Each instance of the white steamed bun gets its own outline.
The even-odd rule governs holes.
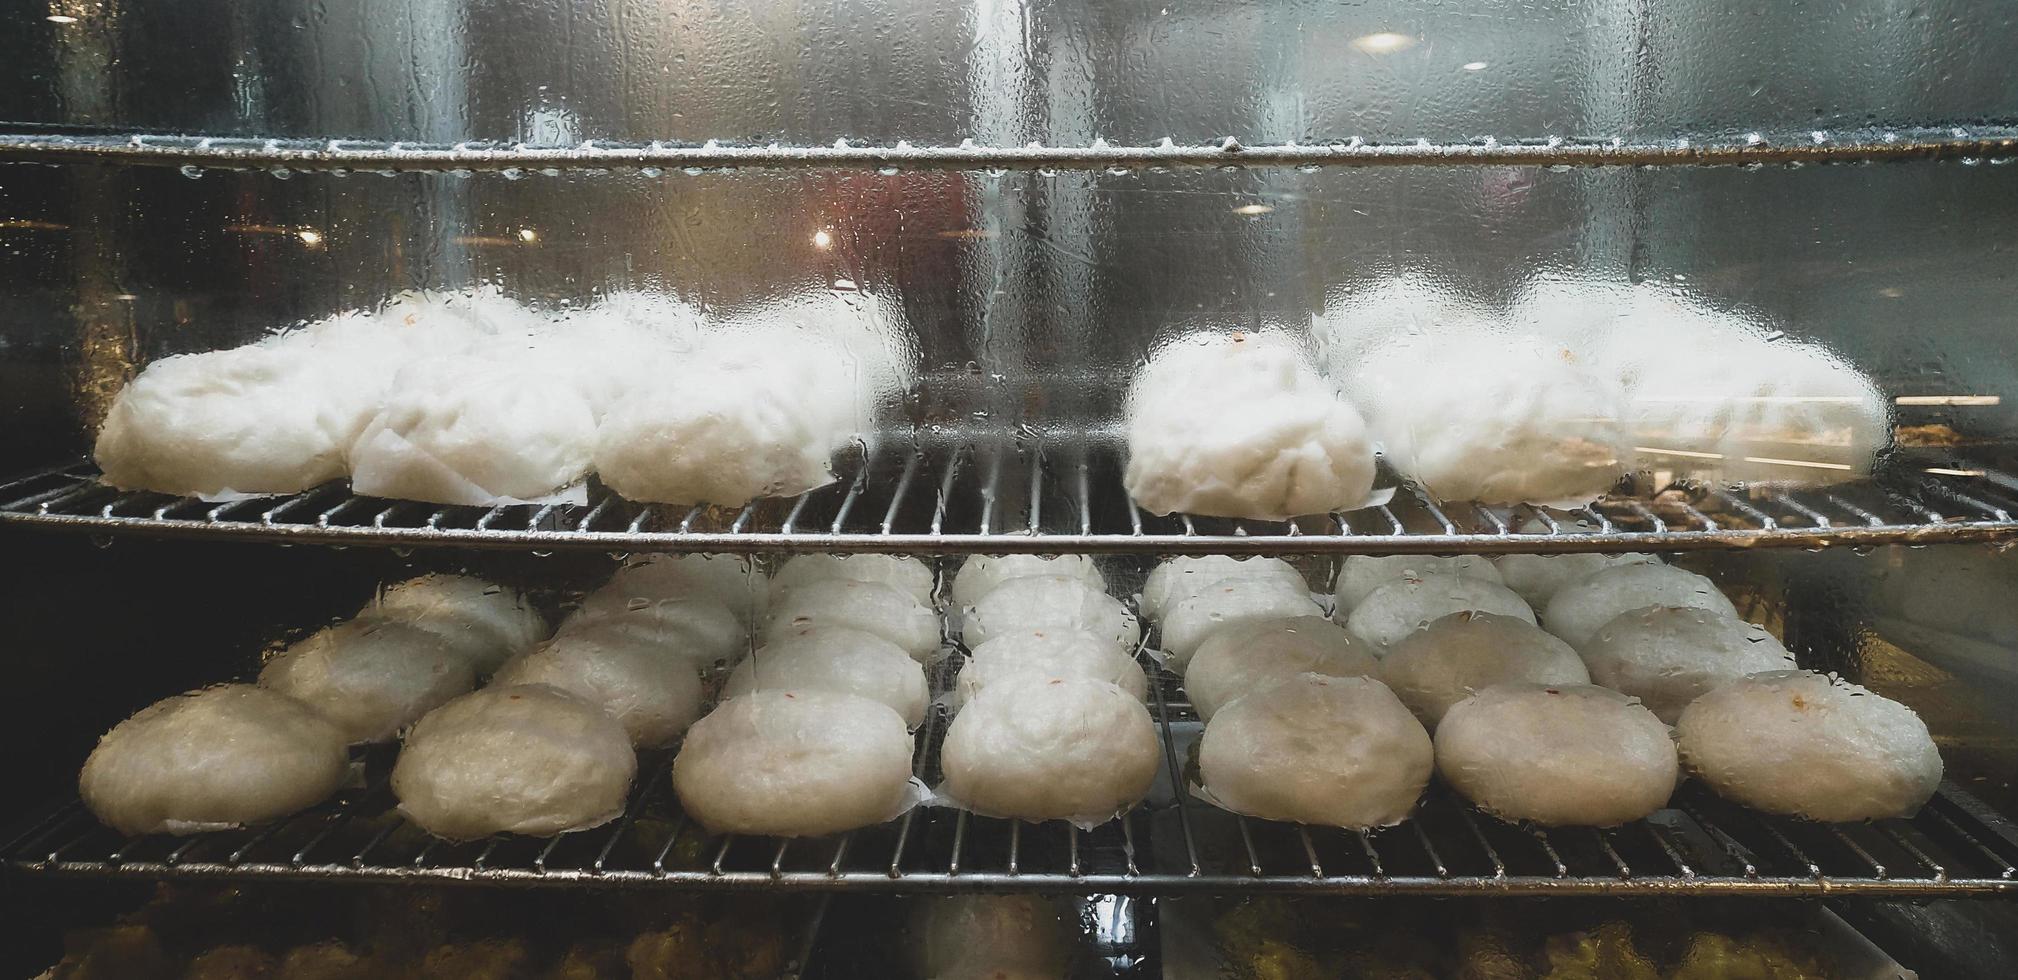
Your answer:
[[[1732,619],[1738,618],[1734,607],[1709,579],[1693,572],[1663,564],[1634,564],[1604,568],[1557,590],[1541,617],[1544,627],[1580,650],[1598,629],[1622,613],[1651,606],[1698,607]]]
[[[643,291],[615,292],[590,307],[562,311],[529,331],[524,340],[543,360],[570,376],[575,386],[587,397],[599,422],[615,404],[659,384],[678,369],[678,360],[699,346],[702,328],[698,312],[672,295]]]
[[[931,568],[917,558],[899,555],[869,554],[840,555],[806,554],[787,560],[771,580],[772,589],[781,592],[816,581],[835,579],[875,582],[891,586],[908,595],[921,605],[931,606],[936,578]]]
[[[1533,625],[1534,613],[1515,593],[1501,585],[1482,579],[1444,573],[1433,573],[1420,578],[1405,578],[1377,588],[1353,609],[1345,624],[1355,637],[1366,642],[1375,656],[1384,656],[1391,646],[1437,619],[1459,612],[1476,611],[1512,617]]]
[[[1763,628],[1720,613],[1697,608],[1657,606],[1628,611],[1607,622],[1579,649],[1594,683],[1637,698],[1665,722],[1673,725],[1689,703],[1713,688],[1750,674],[1794,668],[1796,662],[1780,642]]]
[[[1306,672],[1246,695],[1223,707],[1205,730],[1199,748],[1199,771],[1204,787],[1217,804],[1232,811],[1264,819],[1359,829],[1397,824],[1411,813],[1433,770],[1433,745],[1420,724],[1387,688],[1369,677],[1339,677]]]
[[[578,610],[563,623],[562,630],[583,627],[593,622],[628,635],[634,643],[686,660],[696,670],[738,660],[751,649],[748,630],[727,607],[716,599],[702,595],[662,598],[631,597],[603,588],[587,595]]]
[[[1925,724],[1911,708],[1839,679],[1806,671],[1774,671],[1733,681],[1704,694],[1682,712],[1677,728],[1687,769],[1725,798],[1765,811],[1833,822],[1912,816],[1934,794],[1943,774],[1943,762]]]
[[[1140,626],[1134,614],[1120,601],[1076,578],[1060,576],[1014,578],[997,586],[961,612],[962,639],[971,649],[987,642],[992,637],[1034,630],[1078,630],[1105,638],[1121,649],[1132,649],[1140,638]]]
[[[1282,559],[1265,557],[1242,558],[1220,555],[1180,556],[1161,562],[1148,576],[1140,596],[1139,607],[1143,615],[1152,620],[1160,620],[1165,612],[1184,600],[1219,582],[1233,580],[1258,580],[1308,592],[1309,585],[1297,569]]]
[[[1510,820],[1530,820],[1544,825],[1611,826],[1644,818],[1666,804],[1677,782],[1677,754],[1667,726],[1633,698],[1590,685],[1550,685],[1524,682],[1491,686],[1450,707],[1438,727],[1435,738],[1437,770],[1457,791],[1482,808]]]
[[[477,577],[432,573],[388,586],[358,618],[394,621],[412,625],[440,636],[450,647],[469,658],[479,678],[487,677],[507,660],[532,647],[550,633],[543,615],[516,591]]]
[[[743,556],[698,554],[670,555],[660,554],[632,559],[621,566],[598,592],[614,593],[623,597],[657,599],[703,596],[712,597],[725,604],[744,622],[755,622],[768,607],[771,583],[749,558]]]
[[[1373,447],[1359,412],[1313,369],[1306,354],[1284,335],[1213,331],[1184,336],[1157,351],[1136,375],[1129,392],[1125,428],[1129,452],[1123,482],[1134,501],[1154,514],[1187,513],[1226,517],[1274,520],[1357,508],[1369,497],[1375,472]]]
[[[548,836],[600,826],[621,814],[636,768],[636,756],[623,727],[598,707],[574,695],[543,685],[490,686],[446,703],[421,719],[407,737],[390,778],[402,814],[429,834],[452,840],[469,840],[502,833]]]
[[[1492,562],[1479,555],[1436,556],[1422,555],[1394,555],[1382,556],[1350,555],[1343,560],[1337,578],[1334,591],[1339,616],[1347,615],[1379,587],[1405,579],[1419,579],[1441,574],[1452,574],[1497,584],[1502,584],[1502,575]]]
[[[361,620],[330,627],[308,636],[266,662],[257,678],[259,686],[289,696],[309,706],[336,725],[352,743],[384,742],[440,704],[474,689],[476,681],[472,664],[430,632],[401,623]]]
[[[1209,723],[1220,708],[1240,697],[1304,673],[1332,676],[1373,676],[1379,668],[1378,661],[1353,641],[1347,631],[1320,616],[1255,620],[1223,628],[1209,635],[1184,667],[1184,686],[1201,719]]]
[[[1168,608],[1161,624],[1160,642],[1174,670],[1181,673],[1201,645],[1215,632],[1249,622],[1298,617],[1322,617],[1323,611],[1308,591],[1270,580],[1234,579],[1214,583]]]
[[[1002,583],[1016,578],[1062,576],[1078,579],[1091,588],[1105,593],[1106,581],[1091,559],[1083,555],[1048,556],[1025,554],[1011,554],[1002,556],[975,555],[966,559],[954,577],[951,586],[952,605],[957,609],[970,606]]]
[[[650,748],[671,744],[701,715],[703,695],[700,679],[691,661],[661,647],[639,643],[633,635],[605,620],[593,620],[563,629],[544,644],[506,664],[492,680],[498,686],[541,684],[563,690],[601,708],[621,725],[635,747]]]
[[[78,782],[83,802],[100,821],[127,836],[156,833],[191,834],[277,819],[324,800],[341,788],[350,769],[343,733],[305,705],[278,693],[242,683],[210,688],[165,699],[131,716],[104,735],[85,763]]]
[[[911,729],[923,722],[930,699],[924,668],[902,648],[877,635],[848,627],[816,625],[778,635],[731,671],[720,694],[725,701],[755,691],[828,691],[855,695],[882,703],[898,713]]]
[[[805,584],[779,596],[771,608],[763,635],[766,643],[807,626],[836,626],[857,629],[887,639],[920,663],[928,662],[940,648],[942,633],[940,617],[932,608],[921,604],[904,592],[884,583],[837,579],[828,579]]]
[[[1012,631],[997,635],[973,648],[955,680],[955,705],[963,705],[986,688],[1012,678],[1033,676],[1050,677],[1084,677],[1113,683],[1138,701],[1146,700],[1147,676],[1133,657],[1116,646],[1110,638],[1079,630],[1042,630]]]
[[[884,704],[854,695],[835,692],[765,690],[727,700],[691,728],[674,762],[672,781],[685,811],[711,833],[799,837],[832,834],[886,821],[898,815],[911,800],[912,740],[903,718]]]
[[[949,726],[942,746],[943,793],[978,814],[1037,822],[1060,818],[1086,827],[1103,822],[1134,806],[1148,793],[1158,768],[1161,748],[1144,704],[1116,685],[1087,678],[1027,676],[992,684],[965,704]]]
[[[1605,568],[1620,565],[1655,563],[1659,560],[1648,554],[1630,553],[1618,555],[1582,553],[1549,555],[1529,554],[1508,554],[1495,559],[1494,564],[1504,584],[1522,597],[1535,610],[1545,609],[1548,602],[1559,589]]]
[[[1479,690],[1498,684],[1528,682],[1562,685],[1588,685],[1592,680],[1577,652],[1566,643],[1525,620],[1497,614],[1469,611],[1443,616],[1395,643],[1380,662],[1379,676],[1433,733],[1450,707]]]

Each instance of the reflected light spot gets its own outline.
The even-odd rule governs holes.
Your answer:
[[[1997,395],[1930,395],[1926,396],[1896,396],[1895,404],[1903,406],[1997,406],[2001,404],[2001,397]]]
[[[816,248],[825,249],[831,248],[833,240],[829,231],[823,229],[815,232],[812,238],[812,243]]]
[[[1412,47],[1418,39],[1410,35],[1391,32],[1378,32],[1357,37],[1350,43],[1364,53],[1375,55],[1397,52]]]
[[[44,19],[52,23],[62,25],[73,24],[78,22],[78,18],[73,16],[63,15],[49,15]]]
[[[1961,477],[1981,477],[1985,475],[1985,471],[1979,470],[1970,470],[1928,467],[1923,470],[1926,474]]]
[[[1743,457],[1744,461],[1761,464],[1790,466],[1843,471],[1848,471],[1854,468],[1848,464],[1763,457]]]
[[[521,242],[530,243],[537,242],[538,236],[535,230],[530,228],[522,228],[517,231],[517,237]]]
[[[319,246],[323,240],[323,235],[318,231],[311,229],[304,229],[297,232],[297,236],[302,243],[310,247]]]
[[[1691,458],[1719,460],[1725,458],[1723,454],[1653,447],[1635,446],[1635,451],[1646,454],[1675,456]]]
[[[1232,208],[1232,213],[1245,216],[1257,216],[1272,213],[1274,208],[1268,205],[1255,203]]]
[[[1488,67],[1488,63],[1483,61],[1475,61],[1466,63],[1461,66],[1463,70],[1472,71],[1479,71]]]

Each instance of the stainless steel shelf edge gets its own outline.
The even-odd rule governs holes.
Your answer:
[[[1205,145],[1180,145],[1168,140],[1149,145],[1118,145],[1096,140],[1088,146],[978,146],[969,141],[955,146],[864,146],[841,140],[825,146],[640,143],[591,141],[570,147],[482,143],[449,144],[138,134],[100,135],[0,134],[0,162],[87,163],[229,169],[402,172],[651,169],[675,171],[736,169],[1065,170],[1317,166],[1736,166],[1762,164],[1849,163],[1922,159],[2006,160],[2018,157],[2018,125],[1996,125],[1730,134],[1697,139],[1640,140],[1551,138],[1460,142],[1346,140],[1308,144],[1247,144],[1233,137]]]

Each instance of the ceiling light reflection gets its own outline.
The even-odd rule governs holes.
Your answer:
[[[812,237],[812,242],[815,247],[823,250],[831,248],[833,241],[832,235],[826,229],[821,229],[816,231]]]
[[[1484,61],[1474,61],[1463,64],[1461,68],[1467,71],[1479,71],[1489,67],[1489,63]]]
[[[1414,46],[1418,39],[1410,35],[1392,32],[1376,32],[1353,39],[1350,43],[1356,48],[1369,55],[1379,55],[1397,52]]]
[[[1257,216],[1272,213],[1274,208],[1268,205],[1256,203],[1233,208],[1232,213],[1245,216]]]

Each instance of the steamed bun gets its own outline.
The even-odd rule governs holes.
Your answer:
[[[759,690],[794,691],[827,691],[857,695],[883,704],[897,712],[911,729],[923,722],[930,699],[924,668],[902,648],[881,637],[849,627],[816,625],[779,635],[742,662],[729,675],[720,695],[726,700]]]
[[[827,835],[886,821],[899,814],[911,799],[912,739],[903,718],[884,704],[854,695],[828,691],[763,690],[728,699],[691,728],[675,760],[672,780],[684,810],[711,833],[795,837]]]
[[[894,587],[879,582],[827,579],[807,583],[781,595],[772,606],[764,633],[766,643],[806,626],[836,626],[862,630],[890,641],[920,663],[927,662],[939,650],[942,636],[941,620],[934,610]]]
[[[1347,615],[1379,587],[1405,579],[1420,579],[1442,574],[1456,575],[1502,585],[1501,571],[1483,556],[1466,554],[1446,557],[1423,555],[1347,556],[1341,564],[1334,590],[1339,616]]]
[[[1160,620],[1166,611],[1217,583],[1233,580],[1254,580],[1282,586],[1291,591],[1309,591],[1309,585],[1297,569],[1282,559],[1266,557],[1238,558],[1221,555],[1181,556],[1161,562],[1149,575],[1142,590],[1139,606],[1143,615],[1153,620]]]
[[[345,737],[337,728],[303,704],[280,693],[236,683],[167,698],[126,719],[103,736],[83,766],[78,785],[84,803],[100,821],[127,836],[157,833],[190,834],[274,820],[322,801],[342,787],[349,770]]]
[[[1634,564],[1605,568],[1558,590],[1547,606],[1542,619],[1546,629],[1581,649],[1598,629],[1622,613],[1651,606],[1695,607],[1732,619],[1738,619],[1735,608],[1707,577],[1665,564]]]
[[[1089,826],[1112,818],[1138,803],[1148,793],[1160,763],[1160,745],[1148,712],[1141,702],[1114,684],[1085,678],[1024,676],[992,684],[965,704],[947,729],[940,756],[945,779],[942,792],[978,814],[1037,822],[1059,818]]]
[[[437,706],[474,688],[476,680],[472,665],[433,634],[413,626],[392,622],[354,621],[322,630],[296,643],[267,662],[259,673],[258,686],[287,695],[309,706],[336,725],[351,743],[386,741]]]
[[[1321,617],[1323,612],[1308,591],[1284,586],[1278,583],[1236,579],[1214,583],[1168,610],[1161,625],[1161,646],[1170,658],[1172,669],[1182,673],[1195,652],[1214,632],[1252,621],[1300,617]]]
[[[621,566],[598,592],[613,593],[628,599],[642,598],[651,599],[710,597],[722,602],[744,622],[756,621],[768,606],[771,583],[749,558],[743,556],[698,554],[670,555],[659,554],[635,558]]]
[[[794,557],[784,563],[772,580],[772,588],[781,592],[816,581],[835,579],[875,582],[891,586],[911,597],[920,605],[931,606],[936,579],[931,568],[917,558],[900,555],[870,554],[836,555],[808,554]]]
[[[507,660],[532,647],[550,633],[543,615],[514,590],[469,575],[429,574],[388,586],[358,618],[400,622],[435,634],[470,661],[479,678],[487,677]]]
[[[955,703],[962,706],[990,686],[1018,677],[1082,677],[1111,682],[1135,699],[1142,702],[1147,696],[1147,676],[1134,657],[1118,648],[1110,638],[1079,630],[1006,631],[973,648],[956,678]]]
[[[1345,624],[1354,636],[1368,643],[1376,656],[1383,656],[1388,648],[1431,622],[1456,612],[1475,611],[1512,617],[1531,624],[1535,622],[1533,611],[1515,594],[1503,586],[1482,579],[1434,573],[1422,578],[1407,578],[1377,588],[1353,609]]]
[[[704,692],[692,662],[672,651],[638,642],[633,635],[603,619],[563,629],[541,646],[507,664],[492,681],[499,686],[541,684],[565,691],[601,708],[622,726],[634,746],[645,748],[667,745],[679,737],[700,715]]]
[[[1555,593],[1563,587],[1605,568],[1621,565],[1655,563],[1659,560],[1652,555],[1633,553],[1610,555],[1581,553],[1549,555],[1529,554],[1512,554],[1500,556],[1493,562],[1505,585],[1521,596],[1534,609],[1544,609]]]
[[[962,640],[971,648],[981,646],[994,636],[1033,630],[1074,630],[1095,634],[1124,649],[1132,649],[1140,638],[1139,622],[1123,603],[1077,579],[1061,576],[1015,578],[989,591],[962,613]]]
[[[503,833],[549,836],[596,827],[621,814],[636,768],[636,757],[624,728],[594,704],[547,685],[489,686],[446,703],[421,719],[407,737],[391,774],[391,789],[399,801],[399,811],[424,831],[451,840],[468,840]]]
[[[1700,608],[1656,606],[1638,609],[1616,616],[1602,627],[1579,649],[1595,683],[1637,698],[1665,722],[1673,725],[1689,703],[1713,688],[1750,674],[1794,668],[1794,659],[1776,638],[1759,626]]]
[[[1677,724],[1682,754],[1690,772],[1725,798],[1768,812],[1836,822],[1911,816],[1935,793],[1943,773],[1943,761],[1925,724],[1911,708],[1862,687],[1809,671],[1774,671],[1736,680],[1707,692],[1684,709]]]
[[[1568,644],[1523,619],[1467,610],[1442,617],[1395,643],[1380,662],[1379,676],[1432,732],[1451,706],[1480,690],[1502,683],[1529,682],[1562,685],[1583,685],[1591,682],[1585,664]]]
[[[1184,686],[1200,718],[1209,723],[1220,708],[1242,696],[1305,673],[1333,676],[1373,676],[1380,667],[1374,657],[1355,644],[1346,630],[1319,616],[1253,620],[1212,632],[1185,666]]]
[[[1460,793],[1485,810],[1511,820],[1530,820],[1546,825],[1611,826],[1643,818],[1666,805],[1679,775],[1676,751],[1666,725],[1633,698],[1596,686],[1513,683],[1491,686],[1450,707],[1438,727],[1435,740],[1438,773]]]
[[[1239,698],[1222,708],[1206,728],[1199,747],[1199,773],[1205,788],[1217,804],[1232,811],[1264,819],[1359,829],[1393,825],[1408,817],[1426,786],[1434,766],[1430,737],[1390,690],[1372,678],[1303,673]]]
[[[966,559],[954,577],[951,586],[951,596],[954,608],[966,608],[1000,585],[1015,578],[1064,576],[1077,579],[1096,591],[1106,592],[1105,579],[1089,557],[1082,555],[1047,556],[1024,554],[1012,554],[1000,556],[975,555]]]
[[[631,642],[684,659],[696,670],[739,659],[749,651],[749,632],[727,607],[713,598],[701,596],[659,598],[631,597],[605,589],[588,594],[578,610],[561,626],[563,631],[595,624],[627,635]]]

